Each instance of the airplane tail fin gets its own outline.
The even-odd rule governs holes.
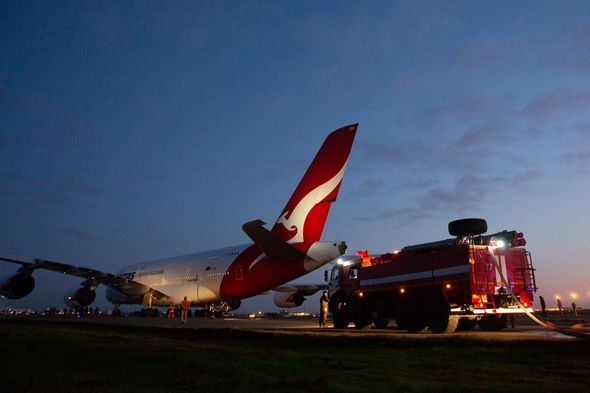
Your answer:
[[[312,242],[319,241],[332,203],[336,200],[347,163],[358,125],[353,124],[334,131],[326,139],[273,227],[271,231],[275,236],[289,243]]]

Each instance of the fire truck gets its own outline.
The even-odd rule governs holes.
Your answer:
[[[456,330],[470,330],[477,324],[481,330],[493,331],[506,327],[508,315],[533,311],[533,293],[537,291],[531,253],[524,248],[526,244],[523,233],[513,230],[484,235],[487,230],[487,223],[484,219],[469,218],[449,222],[449,233],[455,238],[410,246],[382,255],[371,255],[366,251],[357,252],[357,255],[340,258],[330,272],[326,271],[330,300],[329,307],[335,328],[346,328],[351,321],[359,329],[369,327],[372,323],[378,328],[384,328],[393,320],[400,329],[417,332],[429,329],[434,333],[450,333]]]

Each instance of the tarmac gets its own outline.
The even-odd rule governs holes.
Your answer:
[[[333,329],[329,320],[327,328],[318,328],[318,319],[311,317],[286,317],[268,318],[228,317],[215,319],[205,318],[189,318],[186,324],[182,324],[180,318],[152,317],[141,317],[123,316],[119,317],[105,316],[93,317],[35,316],[2,316],[2,318],[16,318],[26,320],[35,320],[98,324],[177,329],[232,329],[263,332],[270,332],[276,334],[322,335],[331,336],[349,336],[380,335],[413,339],[420,339],[437,337],[444,338],[458,338],[507,341],[524,340],[559,340],[586,339],[590,338],[590,324],[585,321],[590,320],[590,311],[583,311],[575,319],[570,315],[551,314],[547,320],[552,323],[553,328],[545,328],[538,325],[525,316],[519,316],[515,318],[515,328],[507,328],[495,332],[483,331],[476,327],[471,331],[446,334],[434,334],[430,332],[416,333],[411,333],[398,329],[393,321],[386,329],[369,328],[363,329],[355,329],[352,323],[345,329]]]

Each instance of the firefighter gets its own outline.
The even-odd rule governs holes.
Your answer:
[[[539,299],[541,307],[542,314],[543,318],[547,319],[546,307],[545,298],[544,300],[543,296],[539,296]]]
[[[328,310],[328,306],[329,300],[327,295],[327,291],[323,291],[322,297],[320,299],[320,311],[319,326],[320,328],[325,327],[326,327],[326,321]]]
[[[560,298],[557,298],[557,306],[559,310],[561,316],[562,314],[563,316],[563,306]]]
[[[572,311],[574,315],[574,317],[576,317],[577,319],[578,315],[577,310],[577,306],[575,302],[572,302],[571,307],[572,307]]]
[[[188,301],[186,295],[181,303],[181,318],[182,324],[186,324],[187,320],[187,316],[190,305],[189,301]]]

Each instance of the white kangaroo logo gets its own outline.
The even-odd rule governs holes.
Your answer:
[[[337,174],[325,183],[317,187],[307,194],[296,206],[291,213],[287,210],[276,222],[281,224],[289,231],[296,231],[295,235],[287,242],[292,243],[296,243],[303,242],[303,228],[305,220],[313,207],[327,197],[331,193],[332,193],[341,181],[347,165],[348,159]]]

